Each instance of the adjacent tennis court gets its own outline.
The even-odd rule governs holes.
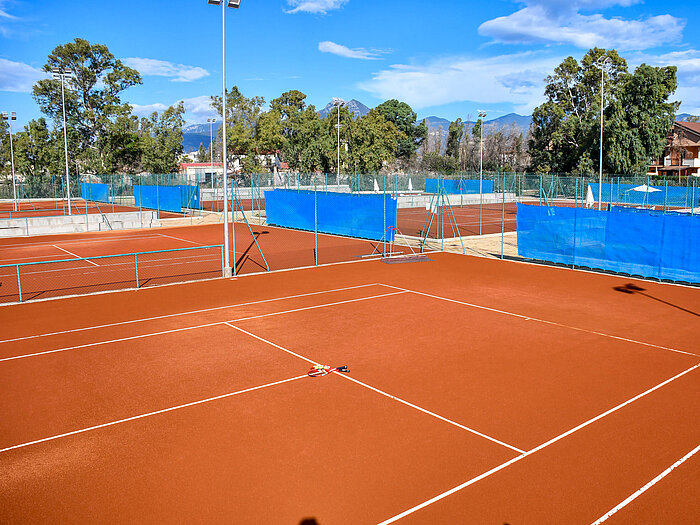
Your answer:
[[[637,281],[622,294],[629,278],[440,253],[421,263],[391,264],[360,259],[356,262],[1,307],[0,374],[4,400],[0,407],[0,511],[4,522],[178,521],[297,524],[313,518],[318,523],[600,523],[691,523],[700,520],[698,473],[700,382],[698,288]],[[348,366],[349,372],[310,377],[307,372],[315,365]]]

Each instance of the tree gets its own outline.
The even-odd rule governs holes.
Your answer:
[[[231,90],[226,90],[227,114],[225,120],[227,127],[227,154],[244,155],[248,158],[254,157],[257,145],[255,141],[258,122],[265,101],[263,97],[256,96],[248,98],[243,95],[237,86],[233,86]],[[222,96],[211,97],[212,105],[218,113],[222,116]],[[220,128],[218,134],[223,133],[223,128]]]
[[[430,152],[423,155],[421,166],[424,170],[435,173],[444,174],[451,174],[457,171],[458,167],[459,167],[458,162],[455,158],[448,156],[443,156],[436,152]]]
[[[446,149],[446,155],[458,159],[459,157],[460,146],[464,133],[465,125],[460,117],[455,121],[450,123],[448,131],[448,135]]]
[[[672,67],[656,68],[643,64],[632,74],[628,73],[626,61],[614,50],[590,49],[579,64],[572,56],[565,59],[546,80],[545,103],[535,109],[529,146],[534,168],[541,171],[569,172],[580,170],[589,171],[591,162],[597,163],[597,155],[590,154],[600,148],[599,130],[601,102],[604,106],[604,171],[626,173],[645,169],[649,160],[660,154],[665,136],[672,122],[678,104],[667,101],[676,88],[676,69]],[[601,73],[595,64],[602,57],[610,58],[610,69],[605,74],[605,101],[601,101]]]
[[[428,130],[423,122],[416,124],[417,115],[408,104],[399,101],[395,99],[391,99],[377,106],[375,110],[396,127],[404,136],[397,140],[395,147],[395,156],[403,160],[408,160],[424,142],[427,138],[428,134]]]
[[[22,174],[27,183],[31,186],[40,184],[41,178],[54,173],[61,173],[65,168],[63,147],[59,137],[49,129],[45,118],[31,121],[25,126],[24,130],[14,135],[15,166],[17,173]]]
[[[396,158],[396,144],[406,140],[406,135],[384,117],[382,112],[375,108],[366,115],[356,120],[351,133],[349,148],[350,163],[363,173],[378,173],[384,165],[393,162]]]
[[[70,151],[79,152],[92,171],[102,171],[106,169],[106,158],[109,141],[108,136],[108,127],[120,116],[128,115],[131,110],[130,106],[121,102],[120,94],[125,88],[142,83],[140,74],[135,70],[127,67],[119,60],[115,58],[105,45],[98,44],[92,45],[86,40],[77,38],[72,42],[57,46],[49,56],[43,70],[49,74],[53,68],[71,69],[74,75],[66,81],[65,97],[66,119],[68,127],[72,129]],[[37,82],[33,87],[33,95],[44,113],[62,125],[62,104],[61,81],[44,79]]]
[[[147,119],[141,119],[142,151],[142,161],[143,167],[147,172],[159,174],[176,172],[178,167],[178,159],[183,150],[182,143],[182,127],[184,123],[184,104],[181,100],[176,106],[169,107],[160,114],[155,112]]]
[[[209,160],[209,156],[207,150],[201,142],[200,143],[197,154],[197,162],[202,163],[206,162]]]

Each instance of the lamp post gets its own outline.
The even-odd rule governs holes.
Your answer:
[[[483,234],[482,233],[482,219],[483,197],[483,130],[484,122],[485,121],[481,120],[480,127],[480,210],[479,231],[479,235]],[[487,115],[486,111],[482,110],[477,110],[479,119],[484,119]]]
[[[17,202],[16,183],[15,179],[14,158],[13,150],[12,129],[11,122],[17,118],[15,112],[11,112],[9,115],[7,112],[2,112],[2,119],[8,121],[9,127],[10,140],[11,158],[12,175],[13,191],[13,211],[17,211]]]
[[[605,71],[609,69],[612,64],[612,60],[608,55],[600,58],[592,65],[601,70],[601,98],[600,121],[600,137],[599,160],[599,181],[598,204],[598,210],[601,210],[602,202],[602,172],[603,150],[603,120],[604,98],[604,77]]]
[[[226,87],[225,34],[225,7],[239,8],[241,0],[227,0],[223,3],[222,0],[208,0],[209,5],[222,5],[222,119],[223,133],[222,137],[223,141],[222,152],[223,176],[224,210],[224,271],[226,276],[231,275],[231,268],[229,254],[228,208],[227,173],[227,162],[226,97]],[[234,230],[233,240],[234,258],[233,275],[236,275],[235,258],[235,227]]]
[[[337,110],[337,123],[336,125],[337,133],[337,183],[339,186],[340,174],[340,139],[339,134],[341,126],[340,123],[340,108],[347,103],[344,100],[339,98],[333,98],[333,104]]]
[[[214,189],[214,177],[215,179],[213,168],[213,125],[216,121],[215,117],[210,119],[206,119],[210,127],[210,156],[212,184],[212,189]]]
[[[61,80],[62,104],[63,116],[64,138],[65,168],[66,166],[66,190],[68,209],[68,214],[71,215],[71,211],[70,192],[68,158],[67,141],[66,119],[65,104],[65,89],[64,91],[65,78],[72,78],[72,71],[68,68],[61,69],[56,67],[57,68],[52,68],[52,75],[54,80]]]

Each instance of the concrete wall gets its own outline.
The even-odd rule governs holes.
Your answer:
[[[0,219],[0,237],[6,237],[55,234],[62,233],[70,233],[156,227],[160,226],[157,216],[157,212],[151,210],[140,212],[120,212],[116,213],[58,216],[31,217],[8,219]]]

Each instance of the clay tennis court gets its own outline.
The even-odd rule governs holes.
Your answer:
[[[364,261],[0,307],[3,328],[0,343],[0,515],[3,522],[216,522],[297,524],[312,517],[321,525],[355,523],[596,523],[610,515],[608,523],[691,523],[700,520],[698,473],[700,393],[698,345],[700,290],[564,269],[441,253],[430,255],[430,261],[402,264]],[[351,373],[310,378],[306,372],[312,364],[348,365]]]
[[[28,300],[93,292],[149,286],[218,277],[222,277],[222,223],[164,228],[6,238],[0,239],[0,302],[20,301],[17,272],[21,273],[22,300]],[[232,266],[235,260],[236,274],[246,274],[314,265],[317,259],[319,264],[357,260],[383,249],[382,242],[319,234],[315,240],[313,232],[297,231],[253,224],[235,223],[235,247],[231,244],[229,254]],[[162,252],[139,255],[138,271],[135,269],[135,252]],[[32,264],[40,261],[57,261],[49,264]],[[230,224],[229,233],[233,243],[233,228]],[[395,246],[397,253],[408,249]],[[23,264],[18,271],[16,264]]]
[[[68,202],[64,200],[24,200],[18,201],[16,211],[12,201],[0,202],[0,219],[43,217],[68,215]],[[122,212],[132,212],[141,210],[138,206],[130,206],[121,204],[105,203],[98,203],[81,199],[72,198],[70,205],[71,214],[77,215]],[[153,210],[158,212],[158,218],[170,218],[183,217],[181,213],[168,212],[160,210]]]
[[[479,204],[462,206],[456,205],[448,206],[440,206],[436,212],[432,213],[424,207],[402,208],[397,209],[397,227],[405,235],[424,237],[427,229],[429,238],[446,238],[516,231],[516,202],[508,202],[503,204],[499,203],[482,204],[481,211]]]

